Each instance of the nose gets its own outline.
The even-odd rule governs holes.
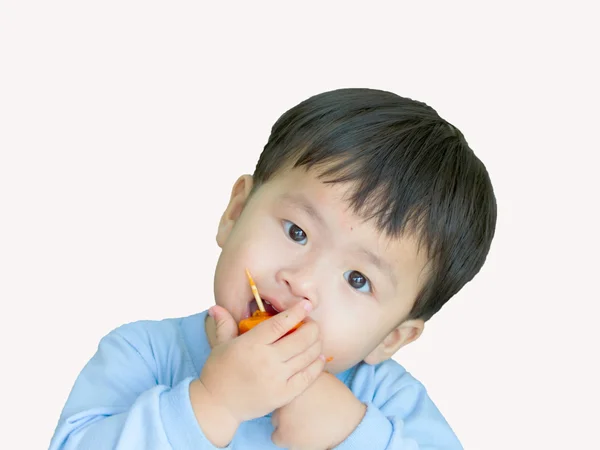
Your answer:
[[[293,298],[294,301],[299,301],[307,298],[313,304],[313,308],[317,307],[318,302],[316,285],[317,287],[317,281],[315,276],[315,272],[311,266],[305,265],[302,267],[286,268],[278,271],[276,275],[276,280],[278,284],[283,286]]]

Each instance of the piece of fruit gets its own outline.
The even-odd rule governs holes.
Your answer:
[[[243,334],[256,326],[260,323],[274,316],[269,313],[257,310],[249,318],[241,320],[239,324],[239,335]],[[300,322],[284,335],[285,336],[290,334],[301,326],[305,322]]]
[[[269,313],[260,311],[261,310],[256,310],[251,317],[241,320],[239,324],[239,334],[243,334],[253,328],[260,323],[272,316]]]

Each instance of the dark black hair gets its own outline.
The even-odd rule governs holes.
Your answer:
[[[495,231],[497,211],[495,196],[487,170],[471,149],[460,131],[438,115],[434,109],[423,103],[381,90],[355,88],[330,91],[309,98],[283,114],[273,126],[269,139],[259,159],[253,178],[258,187],[286,168],[299,167],[320,169],[320,178],[327,183],[352,182],[354,187],[349,198],[351,208],[366,219],[373,219],[381,231],[392,237],[398,237],[406,232],[413,232],[426,247],[429,260],[427,282],[417,298],[408,318],[430,319],[454,295],[479,272],[488,254]]]

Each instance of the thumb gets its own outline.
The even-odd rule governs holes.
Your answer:
[[[229,312],[229,311],[222,307],[216,305],[209,309],[209,315],[215,320],[216,328],[216,337],[217,345],[226,343],[238,336],[238,326],[236,322]]]

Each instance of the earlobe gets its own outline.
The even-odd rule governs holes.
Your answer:
[[[424,330],[424,321],[420,319],[410,320],[404,322],[392,330],[383,340],[364,360],[367,364],[374,365],[378,364],[390,358],[401,348],[418,339]]]
[[[236,222],[240,216],[252,189],[253,185],[253,178],[249,175],[243,175],[236,181],[232,189],[231,196],[228,205],[221,218],[216,236],[217,244],[222,248],[227,240]]]

